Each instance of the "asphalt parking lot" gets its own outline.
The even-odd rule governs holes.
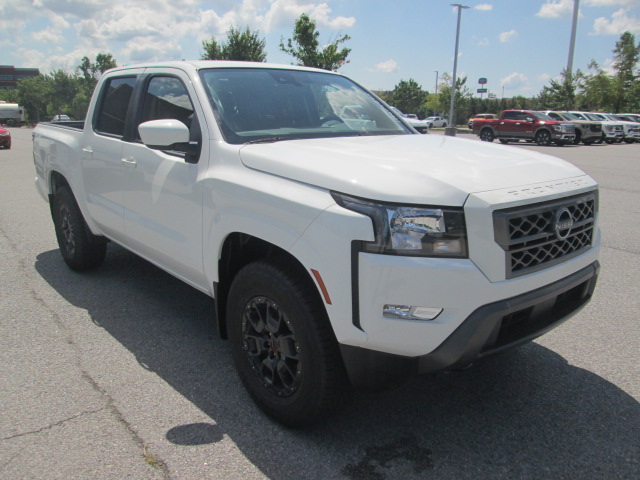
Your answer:
[[[288,430],[264,417],[249,399],[236,376],[227,344],[219,338],[212,324],[212,300],[115,245],[110,245],[105,265],[93,273],[77,274],[67,269],[58,252],[48,207],[35,191],[30,129],[12,129],[13,147],[0,153],[0,479],[347,479],[615,479],[637,479],[640,468],[640,221],[640,144],[550,147],[530,145],[511,146],[560,156],[580,167],[600,182],[601,274],[593,301],[573,319],[534,342],[506,354],[491,358],[463,371],[416,379],[392,391],[375,394],[355,393],[343,410],[324,424],[309,430]],[[474,142],[474,135],[459,135]]]

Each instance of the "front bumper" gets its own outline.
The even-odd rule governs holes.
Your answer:
[[[346,345],[341,345],[343,359],[352,383],[356,387],[373,387],[386,384],[394,380],[468,365],[476,359],[508,349],[538,337],[565,321],[582,308],[590,299],[594,291],[600,264],[596,261],[586,267],[560,280],[532,291],[481,306],[471,313],[446,340],[430,353],[417,356],[406,356]]]
[[[569,143],[573,142],[575,138],[575,134],[561,133],[552,133],[551,136],[553,141],[556,142],[560,142]]]

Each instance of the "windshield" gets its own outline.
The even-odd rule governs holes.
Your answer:
[[[200,75],[226,141],[233,144],[306,138],[372,135],[390,135],[409,134],[414,133],[388,110],[373,96],[346,78],[335,74],[294,70],[254,68],[201,69]]]

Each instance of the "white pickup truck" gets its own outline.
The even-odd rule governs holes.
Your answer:
[[[126,248],[215,299],[217,323],[221,337],[229,339],[237,372],[252,398],[267,414],[289,426],[313,423],[337,406],[350,386],[377,388],[411,376],[467,366],[477,359],[533,339],[560,324],[587,303],[592,296],[599,268],[598,191],[596,182],[573,165],[537,152],[438,135],[420,135],[376,96],[340,74],[300,67],[250,63],[187,61],[124,67],[108,71],[98,83],[85,122],[38,124],[33,133],[37,188],[50,207],[63,260],[74,270],[96,268],[103,262],[109,240]]]

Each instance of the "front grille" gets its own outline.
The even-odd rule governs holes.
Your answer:
[[[540,204],[495,211],[493,215],[495,240],[505,252],[506,268],[506,278],[513,278],[546,268],[566,260],[591,247],[593,239],[597,201],[596,192],[591,194],[572,197]]]
[[[571,134],[575,133],[575,125],[573,124],[563,124],[561,127],[562,132]]]

